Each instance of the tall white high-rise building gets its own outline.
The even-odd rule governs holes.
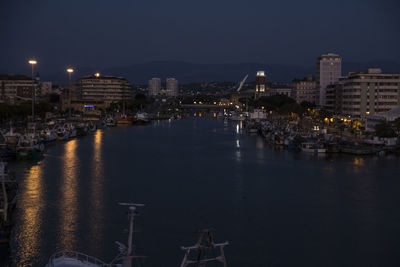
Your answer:
[[[159,94],[160,94],[161,86],[161,79],[159,78],[151,78],[153,79],[149,80],[148,87],[148,92],[149,96],[155,96]]]
[[[173,97],[178,96],[179,93],[178,82],[175,78],[167,78],[166,81],[166,92],[168,96],[172,96]]]
[[[320,56],[317,61],[316,77],[316,81],[317,89],[319,93],[319,100],[318,102],[319,106],[324,107],[326,106],[326,90],[328,85],[336,83],[342,75],[341,66],[342,60],[340,56],[332,53],[328,53]]]

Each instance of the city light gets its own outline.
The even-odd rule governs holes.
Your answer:
[[[96,76],[94,77],[98,77],[96,78],[100,77],[100,72],[99,74],[98,72],[94,74]]]
[[[32,121],[35,121],[35,103],[36,91],[34,87],[34,68],[37,63],[37,60],[33,59],[31,59],[27,62],[31,65],[31,69],[32,87]]]
[[[73,73],[74,71],[74,69],[72,68],[67,68],[66,72],[67,71],[69,73]]]

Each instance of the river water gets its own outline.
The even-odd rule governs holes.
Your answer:
[[[140,208],[141,216],[136,218],[135,244],[137,253],[147,256],[144,266],[178,266],[183,257],[182,245],[194,245],[198,237],[198,229],[215,228],[215,241],[230,241],[225,250],[229,266],[400,266],[400,159],[395,156],[378,157],[328,156],[317,156],[272,149],[260,136],[247,134],[238,123],[200,118],[190,118],[171,122],[154,122],[150,125],[137,127],[122,127],[99,130],[93,135],[48,147],[44,158],[36,164],[26,162],[13,164],[20,184],[20,193],[16,210],[10,251],[13,266],[44,266],[52,254],[61,250],[75,250],[97,257],[107,262],[111,261],[118,251],[115,241],[126,243],[128,223],[125,207],[118,206],[118,202],[146,203],[146,208]]]

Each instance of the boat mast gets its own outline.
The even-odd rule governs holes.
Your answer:
[[[5,223],[8,219],[8,205],[9,207],[8,199],[8,195],[6,185],[6,183],[10,182],[14,182],[9,179],[9,175],[6,172],[6,164],[8,164],[4,162],[0,162],[0,179],[2,190],[2,194],[0,194],[0,199],[3,203],[3,205],[4,206],[0,207],[0,214],[2,213],[3,218],[2,219]]]
[[[129,216],[130,222],[129,227],[128,240],[127,249],[125,245],[123,249],[126,249],[126,254],[123,258],[122,267],[131,267],[132,265],[132,258],[135,258],[139,256],[133,256],[133,236],[134,218],[136,214],[137,216],[136,208],[138,207],[142,207],[146,206],[144,204],[124,203],[119,203],[119,205],[126,206],[130,207],[129,208]],[[123,245],[118,243],[121,249]]]
[[[224,253],[224,247],[229,244],[229,242],[219,243],[214,243],[213,232],[216,230],[210,229],[205,229],[200,231],[200,236],[198,241],[195,246],[187,247],[181,247],[181,249],[186,251],[182,262],[180,267],[184,267],[188,266],[192,264],[196,264],[196,266],[205,266],[209,262],[218,262],[222,263],[222,266],[227,267],[227,264]],[[211,251],[216,249],[220,249],[220,255],[215,257],[207,258],[207,251],[209,255]],[[191,251],[197,252],[197,254],[193,261],[189,258]]]

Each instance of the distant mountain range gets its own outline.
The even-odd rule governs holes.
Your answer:
[[[140,64],[135,64],[130,66],[124,67],[105,69],[103,72],[108,75],[121,76],[127,78],[132,84],[147,84],[148,80],[154,77],[160,77],[163,81],[168,77],[175,77],[182,83],[216,81],[239,81],[247,74],[249,74],[249,81],[253,81],[257,70],[266,70],[268,81],[276,81],[289,82],[296,78],[302,78],[309,74],[315,74],[315,66],[301,66],[274,64],[252,63],[205,64],[171,61],[159,61]],[[378,61],[370,61],[372,62],[359,63],[343,62],[342,68],[343,76],[351,71],[362,71],[368,68],[376,67],[381,68],[384,72],[393,73],[400,73],[400,62]]]
[[[286,65],[278,64],[248,63],[207,64],[183,62],[179,61],[154,61],[156,62],[141,63],[123,67],[116,67],[100,70],[102,74],[123,77],[127,78],[132,84],[147,84],[148,80],[154,77],[160,77],[164,82],[167,77],[175,77],[181,83],[220,81],[229,81],[238,82],[247,74],[249,74],[249,81],[253,81],[257,70],[265,70],[267,74],[267,81],[275,81],[289,82],[295,78],[302,78],[309,74],[315,74],[315,65],[305,66]],[[351,71],[362,71],[368,68],[377,67],[388,73],[400,73],[400,62],[388,61],[373,61],[362,63],[355,63],[343,61],[342,72],[344,75]],[[47,75],[41,71],[42,80],[50,80],[57,84],[64,84],[68,81],[65,73],[61,71]],[[74,74],[74,78],[80,77],[93,74],[93,68],[84,68],[80,67]]]

